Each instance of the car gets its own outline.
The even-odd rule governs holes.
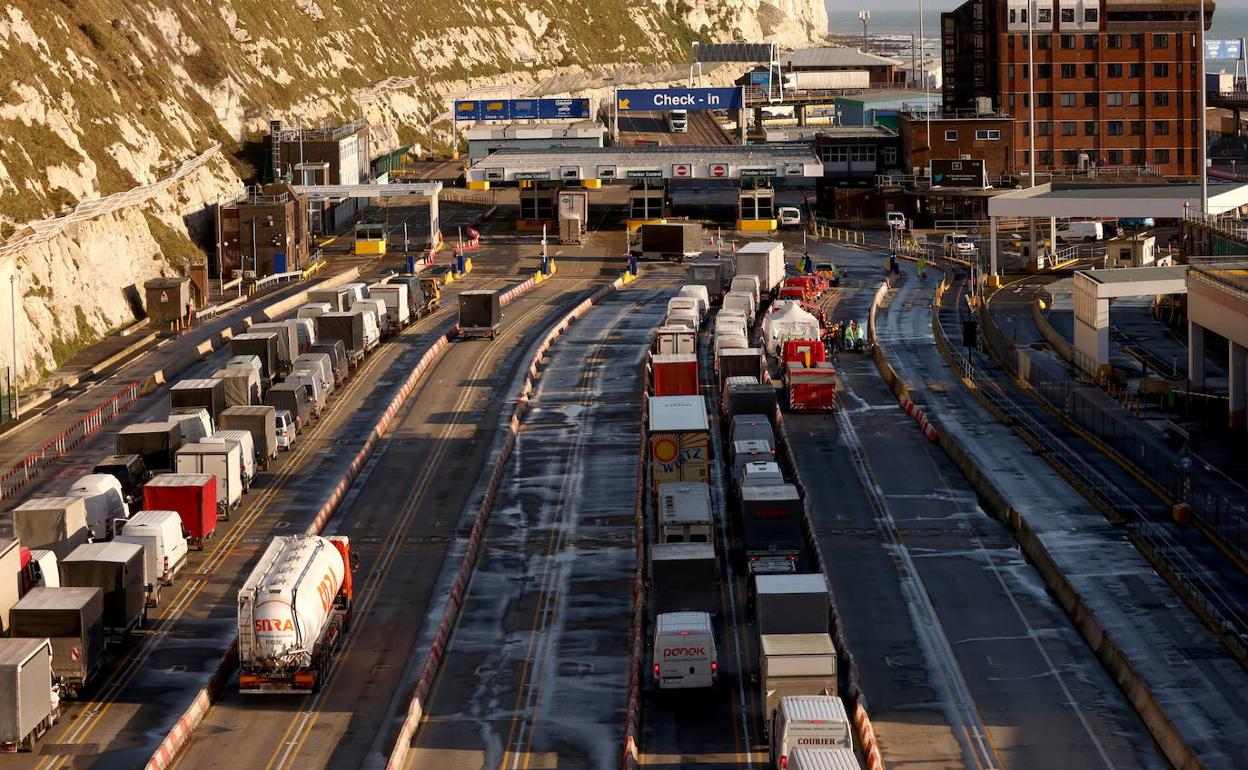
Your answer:
[[[1153,228],[1157,226],[1154,218],[1150,217],[1144,217],[1142,218],[1120,218],[1118,221],[1119,226],[1125,230],[1135,230],[1140,229]]]
[[[293,445],[296,432],[296,426],[290,411],[285,409],[276,411],[276,432],[277,444],[279,448],[287,450],[291,449]]]
[[[817,261],[815,264],[815,274],[827,279],[833,286],[839,285],[841,274],[835,263],[829,260]]]
[[[895,229],[899,229],[903,230],[907,229],[907,219],[903,212],[890,211],[886,213],[886,221],[890,230]]]
[[[975,256],[977,249],[974,239],[964,234],[952,233],[944,235],[943,240],[944,252],[946,256],[967,258]]]
[[[800,208],[789,206],[782,206],[777,209],[777,216],[779,223],[782,227],[800,227],[802,223],[802,218]]]

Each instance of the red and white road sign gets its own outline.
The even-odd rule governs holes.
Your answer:
[[[673,164],[672,169],[672,173],[674,177],[689,177],[691,173],[691,168],[689,164],[677,163],[679,164]]]
[[[728,168],[726,164],[710,164],[710,176],[720,178],[728,176]]]

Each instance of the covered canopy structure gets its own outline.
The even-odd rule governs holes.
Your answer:
[[[815,316],[801,308],[797,301],[779,301],[774,303],[771,310],[763,320],[762,330],[767,352],[777,355],[786,340],[820,340],[821,327]]]

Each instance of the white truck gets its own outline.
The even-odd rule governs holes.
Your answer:
[[[717,652],[710,613],[702,612],[675,612],[659,614],[656,619],[653,648],[653,679],[660,689],[688,689],[713,687],[718,677]]]
[[[789,755],[797,749],[846,749],[853,753],[852,726],[843,703],[838,696],[822,695],[790,696],[781,699],[770,719],[770,766],[779,770],[785,770],[789,765]]]
[[[222,429],[217,431],[210,437],[203,439],[200,443],[217,444],[227,442],[233,442],[239,446],[242,472],[243,494],[249,493],[250,485],[255,478],[258,458],[253,435],[247,430],[237,429]]]
[[[816,634],[760,634],[760,701],[763,705],[764,724],[769,724],[773,713],[783,697],[799,695],[820,695],[837,691],[837,663],[835,649],[829,633]]]
[[[0,752],[11,753],[22,751],[33,751],[36,743],[60,717],[59,695],[52,680],[52,647],[48,638],[24,639],[0,639]]]
[[[658,495],[659,509],[658,543],[714,543],[714,523],[709,486],[703,483],[683,482],[660,483]]]
[[[153,595],[151,599],[158,599],[158,585],[171,585],[178,572],[186,565],[189,551],[186,538],[183,533],[181,517],[176,511],[158,510],[137,511],[129,520],[116,523],[114,540],[120,542],[150,543],[153,547],[152,553],[146,554],[147,562],[146,581]]]
[[[408,285],[401,283],[377,283],[369,286],[370,298],[380,299],[384,304],[393,326],[397,329],[405,327],[412,321]]]
[[[861,766],[854,751],[846,748],[803,748],[799,747],[790,751],[788,755],[788,770],[861,770]]]
[[[176,454],[175,474],[210,474],[216,478],[218,517],[228,520],[230,511],[239,505],[243,493],[242,464],[240,447],[234,443],[217,444],[197,442],[183,446]]]
[[[314,693],[320,690],[332,659],[350,625],[352,613],[352,590],[350,544],[346,536],[280,535],[270,543],[238,595],[238,620],[239,686],[242,693]]]
[[[770,296],[783,282],[785,275],[785,259],[784,244],[777,242],[759,241],[743,245],[736,253],[736,277],[752,275],[758,277],[760,298]]]
[[[112,531],[111,522],[116,519],[126,519],[129,514],[129,508],[125,501],[121,485],[117,478],[108,474],[89,474],[79,478],[67,492],[67,496],[83,498],[86,510],[88,527],[93,538],[99,540],[108,538]]]

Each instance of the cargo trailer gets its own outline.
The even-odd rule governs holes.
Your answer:
[[[785,278],[785,258],[784,245],[778,242],[756,241],[741,246],[736,253],[736,277],[753,275],[758,278],[759,284],[760,299],[772,296]]]
[[[248,406],[259,402],[262,394],[261,381],[258,370],[242,368],[226,368],[214,372],[212,376],[224,383],[226,408],[233,406]],[[220,418],[219,413],[215,419],[219,422]]]
[[[60,563],[61,582],[64,587],[95,587],[103,590],[103,626],[108,642],[121,642],[133,630],[143,625],[146,619],[146,593],[144,583],[144,548],[141,544],[120,542],[88,543],[79,546]]]
[[[232,357],[245,356],[255,356],[259,359],[261,366],[261,375],[264,387],[268,387],[279,375],[278,354],[278,335],[271,333],[263,333],[252,331],[247,333],[234,336],[230,341],[230,351]]]
[[[12,510],[13,534],[23,546],[33,549],[46,549],[55,553],[58,559],[62,559],[79,545],[87,542],[89,535],[87,523],[85,500],[77,497],[46,497],[27,500]]]
[[[804,545],[803,510],[801,497],[794,485],[747,487],[740,492],[740,516],[743,547],[747,567],[751,575],[768,574],[785,574],[797,572],[801,567],[801,557]]]
[[[698,360],[695,354],[687,353],[685,354],[656,354],[651,357],[652,391],[655,396],[697,396],[699,392]]]
[[[342,311],[323,314],[316,319],[318,339],[327,342],[338,340],[342,344],[347,358],[348,366],[357,366],[362,361],[365,351],[365,339],[364,318],[362,314]]]
[[[497,290],[471,290],[462,292],[458,295],[459,309],[459,321],[456,328],[457,335],[462,338],[484,337],[492,340],[497,336],[500,324],[503,316],[500,299],[501,292]]]
[[[205,474],[164,474],[154,478],[144,486],[144,510],[171,510],[177,512],[181,518],[184,532],[192,548],[203,550],[205,541],[211,537],[217,525],[217,482],[213,476]]]
[[[278,451],[276,428],[276,408],[270,405],[254,405],[228,407],[222,414],[219,427],[224,430],[246,430],[251,433],[255,449],[262,467],[266,467],[269,461],[276,459]]]
[[[90,683],[101,668],[104,660],[105,638],[103,623],[103,590],[96,587],[34,587],[15,606],[12,613],[14,638],[50,639],[52,651],[52,673],[54,680],[73,695]]]
[[[649,458],[653,493],[657,493],[660,484],[667,482],[689,481],[707,483],[709,475],[709,423],[704,399],[699,396],[649,396],[648,403]]]
[[[677,482],[669,482],[660,485],[658,495],[658,523],[657,530],[659,543],[714,543],[715,524],[708,484]]]
[[[826,634],[829,630],[830,599],[826,581],[821,573],[758,575],[754,580],[754,602],[756,625],[759,634]]]
[[[649,547],[652,602],[656,613],[687,611],[707,612],[718,615],[720,606],[719,589],[719,569],[714,545],[710,543],[656,543]]]
[[[131,424],[124,427],[118,432],[116,439],[116,451],[118,455],[139,455],[148,473],[154,473],[173,470],[175,452],[184,444],[182,428],[178,421],[161,421]]]
[[[171,410],[186,408],[205,408],[214,422],[227,405],[225,390],[225,382],[219,379],[194,378],[181,380],[170,387],[169,394]]]
[[[52,678],[52,649],[48,638],[38,639],[0,639],[0,752],[11,753],[34,750],[36,743],[59,718],[59,697],[54,688]]]
[[[217,443],[196,442],[183,447],[177,452],[176,474],[210,474],[215,478],[217,486],[216,498],[219,517],[228,521],[230,511],[240,504],[243,492],[243,464],[239,445],[233,442]]]

